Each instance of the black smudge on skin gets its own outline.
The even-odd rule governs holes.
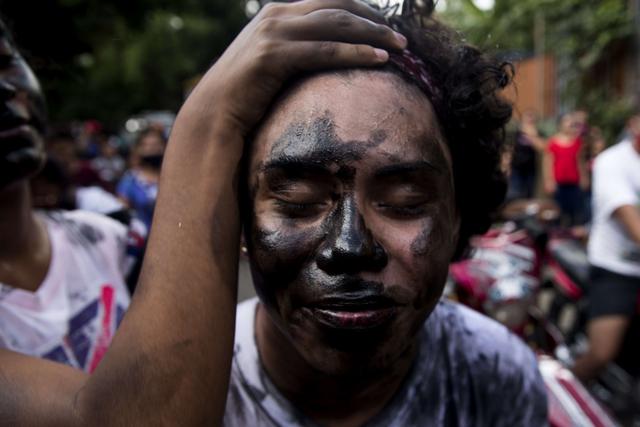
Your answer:
[[[281,218],[280,224],[267,230],[259,225],[258,216],[253,210],[253,204],[261,185],[260,180],[255,179],[248,193],[250,199],[247,204],[250,213],[245,224],[245,230],[249,230],[247,245],[251,256],[251,270],[257,292],[270,311],[280,312],[298,292],[284,291],[292,286],[306,295],[310,292],[314,294],[323,293],[320,289],[313,289],[315,284],[327,284],[326,272],[319,270],[315,265],[315,261],[328,236],[341,233],[338,229],[344,221],[340,194],[333,196],[335,205],[319,225],[301,226],[295,219]],[[374,130],[367,141],[344,141],[339,138],[331,115],[327,112],[324,116],[316,118],[311,122],[302,122],[292,123],[273,144],[269,154],[253,171],[257,174],[264,173],[264,165],[270,161],[293,159],[316,164],[333,171],[334,175],[348,187],[355,177],[356,169],[351,163],[362,158],[365,152],[385,142],[388,134],[382,130]],[[386,252],[377,243],[373,254],[378,256],[381,252],[386,260]],[[351,213],[361,219],[360,214],[357,210]]]
[[[270,158],[294,158],[305,159],[323,165],[338,164],[343,165],[355,161],[360,160],[365,152],[382,144],[387,138],[387,133],[383,130],[374,130],[369,140],[365,141],[344,141],[339,138],[336,132],[336,127],[330,113],[326,112],[324,116],[314,119],[310,124],[303,122],[292,123],[274,143],[270,154]],[[301,140],[305,144],[300,144]]]
[[[328,237],[320,249],[318,261],[320,267],[330,274],[337,274],[352,273],[360,271],[378,271],[386,265],[387,255],[383,248],[375,239],[365,223],[363,216],[357,207],[352,195],[339,202],[337,207],[322,225]]]
[[[431,247],[431,240],[433,229],[433,220],[430,218],[428,218],[424,221],[422,229],[418,235],[411,244],[410,248],[414,256],[422,256],[427,254]]]
[[[371,136],[370,141],[367,145],[367,148],[374,148],[385,142],[388,137],[388,135],[386,131],[381,129],[377,129],[372,132]]]

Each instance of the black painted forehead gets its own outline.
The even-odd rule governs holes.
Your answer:
[[[274,168],[301,168],[326,167],[332,164],[346,164],[363,159],[368,151],[377,147],[386,142],[389,138],[387,131],[380,129],[372,129],[363,140],[343,140],[337,135],[333,117],[329,111],[324,114],[310,121],[292,122],[274,142],[262,163],[261,169],[266,170]],[[446,160],[439,142],[439,138],[432,135],[421,134],[414,135],[415,143],[424,145],[422,154],[415,158],[408,158],[401,153],[394,154],[389,152],[385,154],[386,163],[393,164],[419,163],[430,164],[434,170],[441,172]]]

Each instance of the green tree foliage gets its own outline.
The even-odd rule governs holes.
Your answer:
[[[487,11],[479,10],[472,0],[446,0],[447,8],[441,15],[444,20],[459,28],[472,43],[496,53],[515,53],[527,55],[535,52],[552,54],[557,58],[561,103],[564,108],[585,107],[590,110],[595,121],[603,125],[610,137],[622,122],[631,105],[631,99],[620,99],[607,89],[593,72],[601,62],[617,60],[610,54],[621,46],[630,46],[634,31],[630,0],[495,0],[494,9]]]
[[[78,119],[96,118],[116,127],[126,117],[144,110],[170,109],[174,111],[178,109],[190,82],[209,67],[243,26],[246,20],[243,1],[220,0],[113,0],[108,2],[96,0],[0,0],[0,13],[14,31],[16,40],[39,76],[47,95],[51,119],[56,122]]]

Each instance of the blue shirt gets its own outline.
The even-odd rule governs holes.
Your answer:
[[[148,231],[150,229],[156,200],[158,191],[158,183],[144,180],[138,172],[134,171],[128,171],[122,178],[118,184],[117,189],[117,194],[128,201],[131,207],[135,211],[136,215],[146,226]]]

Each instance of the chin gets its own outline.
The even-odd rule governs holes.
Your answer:
[[[303,323],[290,327],[290,338],[294,346],[302,358],[314,369],[327,375],[336,376],[362,376],[372,374],[378,374],[382,371],[389,369],[405,354],[414,337],[410,332],[396,328],[391,325],[380,330],[340,331],[330,331],[322,330],[313,325]]]
[[[380,349],[374,353],[366,352],[347,352],[331,348],[322,347],[315,348],[307,352],[303,349],[299,350],[302,356],[308,364],[316,370],[328,376],[349,377],[355,377],[368,376],[372,374],[377,375],[393,367],[393,361],[397,360],[400,356],[397,352],[393,353]]]

